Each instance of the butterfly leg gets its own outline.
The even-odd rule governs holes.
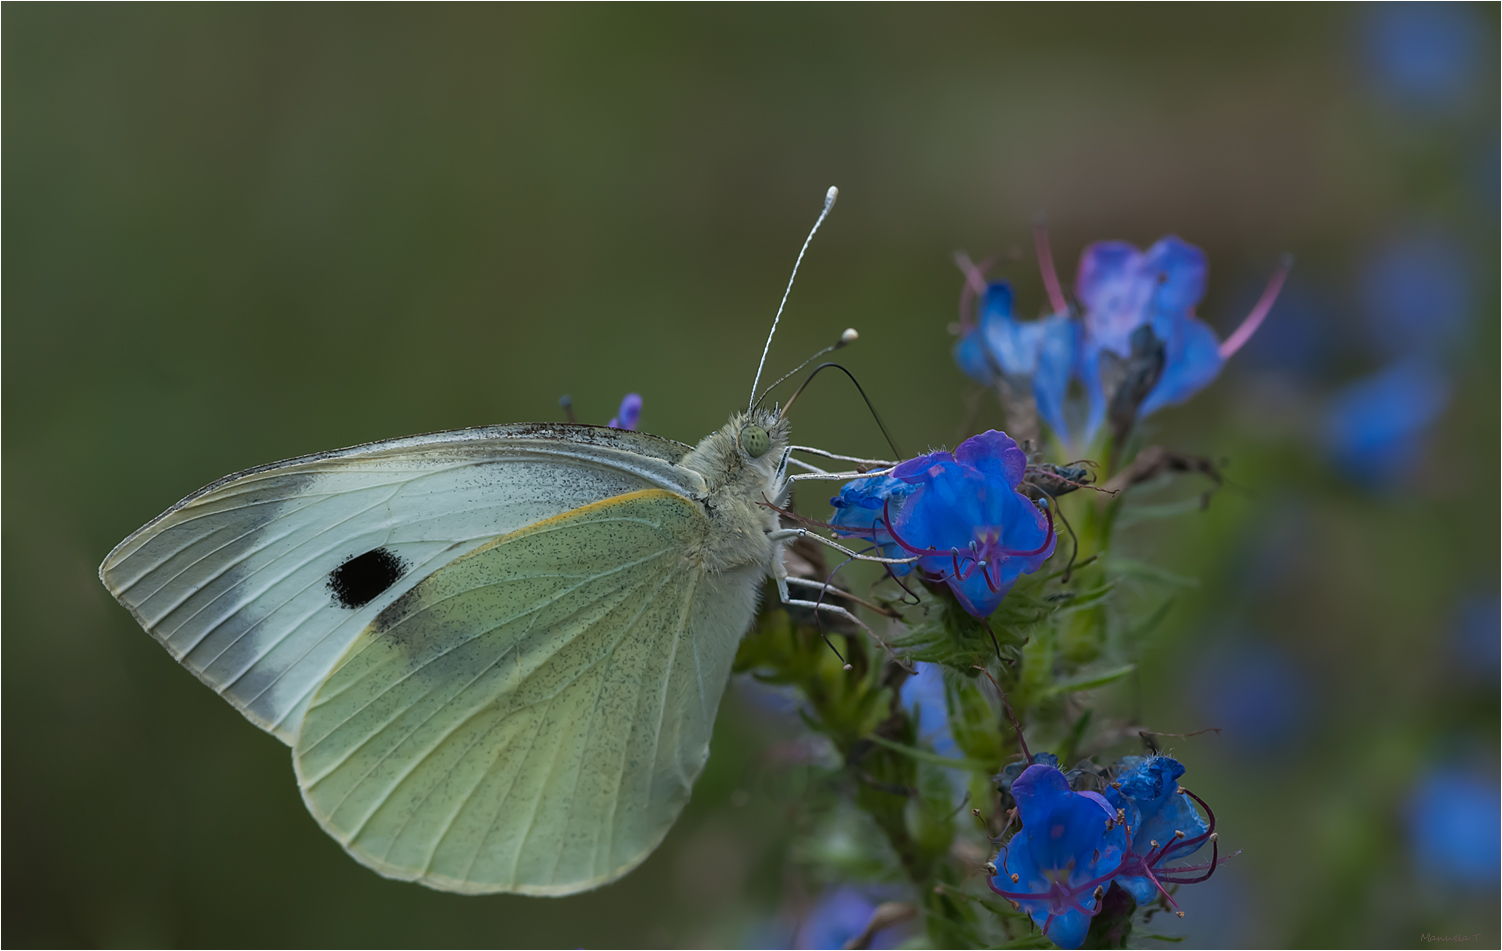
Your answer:
[[[852,621],[866,632],[901,665],[912,671],[911,665],[903,659],[898,657],[891,646],[869,626],[853,613],[841,606],[791,597],[789,589],[789,582],[817,587],[823,591],[836,592],[842,595],[846,593],[826,584],[805,579],[789,577],[780,558],[774,561],[773,573],[781,603],[788,606],[794,606],[807,608]]]
[[[798,538],[805,538],[834,549],[855,560],[886,564],[912,564],[919,559],[915,556],[900,558],[888,558],[859,554],[832,540],[804,528],[788,528],[771,532],[768,536],[771,541],[778,542]]]
[[[781,602],[786,605],[808,608],[852,621],[865,631],[898,663],[911,673],[913,669],[910,663],[897,655],[891,646],[869,626],[853,613],[842,607],[814,601],[784,597]]]
[[[791,464],[807,472],[819,474],[828,474],[827,471],[798,459],[789,457],[785,461],[784,466]]]

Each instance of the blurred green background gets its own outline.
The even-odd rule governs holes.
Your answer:
[[[1497,934],[1498,7],[1443,7],[1417,28],[1372,7],[925,7],[7,6],[4,11],[4,926],[7,945],[294,945],[689,946],[785,943],[816,889],[789,860],[784,809],[798,791],[762,776],[776,734],[740,692],[728,696],[710,764],[687,813],[649,862],[619,884],[573,899],[462,898],[383,880],[349,860],[303,810],[286,751],[176,666],[97,583],[96,566],[114,544],[181,496],[227,472],[281,458],[411,432],[560,417],[558,397],[570,393],[583,421],[605,422],[628,389],[644,395],[643,429],[692,443],[744,400],[792,259],[831,182],[842,200],[808,255],[769,364],[779,373],[851,324],[863,335],[847,356],[907,453],[957,441],[977,397],[976,429],[1000,422],[993,398],[974,392],[948,356],[960,280],[951,253],[1000,254],[1025,313],[1044,306],[1029,239],[1033,216],[1047,214],[1066,283],[1086,242],[1180,234],[1209,252],[1212,283],[1200,313],[1224,334],[1242,318],[1282,251],[1298,256],[1293,280],[1259,337],[1194,404],[1153,417],[1152,440],[1224,459],[1233,482],[1205,513],[1140,527],[1128,544],[1201,583],[1185,594],[1132,702],[1155,730],[1225,729],[1172,744],[1239,857],[1208,884],[1183,891],[1189,946],[1418,946],[1422,935]],[[1405,436],[1402,465],[1378,479],[1330,451],[1332,399],[1417,348],[1446,381],[1445,411]],[[849,387],[823,377],[795,413],[798,439],[839,451],[879,453],[881,437]],[[1423,823],[1437,809],[1492,850],[1475,872]],[[1468,777],[1484,808],[1466,814],[1423,798],[1433,777]],[[1417,319],[1422,347],[1387,324]]]

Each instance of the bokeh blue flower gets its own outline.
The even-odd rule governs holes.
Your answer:
[[[1456,671],[1467,680],[1489,684],[1494,690],[1497,686],[1497,671],[1502,662],[1502,601],[1496,593],[1486,594],[1472,593],[1462,598],[1458,604],[1452,624],[1452,636],[1450,640],[1451,656]]]
[[[799,925],[795,936],[794,947],[801,949],[840,949],[864,930],[879,901],[852,886],[842,885],[824,893]],[[889,928],[876,932],[868,948],[894,948],[902,941],[902,930]]]
[[[1335,467],[1354,481],[1374,489],[1399,485],[1418,469],[1425,453],[1425,434],[1449,406],[1450,388],[1446,375],[1423,360],[1402,361],[1373,376],[1355,382],[1334,394],[1327,407],[1324,422],[1324,445]]]
[[[1471,272],[1467,255],[1457,240],[1437,232],[1418,232],[1397,236],[1370,253],[1361,265],[1359,280],[1361,311],[1367,326],[1368,338],[1380,355],[1390,359],[1406,359],[1419,356],[1438,357],[1467,337],[1474,310]]]
[[[1441,2],[1376,4],[1367,9],[1360,38],[1368,75],[1376,93],[1395,105],[1423,112],[1452,110],[1474,94],[1484,60],[1486,38],[1495,34],[1468,4]]]
[[[1193,679],[1192,698],[1205,723],[1221,729],[1224,742],[1244,753],[1273,753],[1298,738],[1301,726],[1308,721],[1312,703],[1309,679],[1293,658],[1263,635],[1219,648],[1198,664]]]
[[[915,662],[916,672],[905,680],[900,689],[900,700],[903,707],[914,720],[920,738],[931,745],[939,755],[951,758],[963,758],[964,754],[957,745],[950,730],[942,665],[924,662]]]
[[[1470,890],[1495,892],[1499,882],[1499,862],[1502,858],[1502,803],[1495,769],[1482,773],[1451,765],[1433,767],[1422,775],[1413,790],[1407,816],[1414,861],[1421,876],[1437,884]]]
[[[1116,810],[1098,793],[1072,791],[1064,774],[1051,765],[1030,765],[1011,786],[1023,827],[1001,849],[995,861],[997,872],[990,880],[992,890],[1020,906],[1055,944],[1064,949],[1079,948],[1088,932],[1091,916],[1098,910],[1100,893],[1108,886],[1128,848],[1124,826],[1116,820]]]

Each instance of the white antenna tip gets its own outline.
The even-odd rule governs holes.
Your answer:
[[[840,348],[856,341],[859,336],[857,331],[853,328],[848,328],[841,334],[836,346]]]
[[[832,185],[827,191],[825,201],[825,209],[827,210],[833,206],[838,196],[838,188]]]

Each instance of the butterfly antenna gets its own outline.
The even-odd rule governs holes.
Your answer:
[[[795,262],[788,284],[778,308],[772,327],[763,350],[751,391],[749,403],[753,407],[757,401],[757,393],[760,378],[771,343],[802,259],[813,237],[832,209],[838,195],[838,189],[834,186],[830,186],[826,194],[822,211],[804,242]]]
[[[826,354],[844,347],[858,340],[858,332],[853,328],[847,328],[836,342],[820,350],[806,359],[796,367],[768,386],[756,401],[752,408],[759,405],[778,386],[799,372],[810,363]]]
[[[840,370],[850,379],[867,406],[897,460],[904,458],[872,402],[853,374],[846,368],[838,363],[827,362],[817,366],[779,412],[779,417],[785,417],[797,399],[819,373],[826,369],[832,368]]]

